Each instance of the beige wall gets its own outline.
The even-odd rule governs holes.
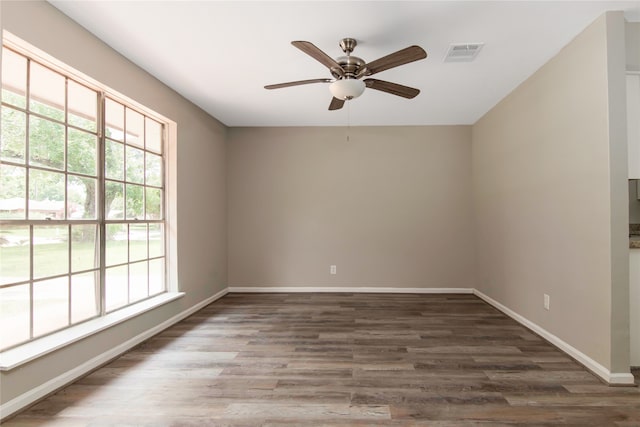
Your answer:
[[[624,54],[613,50],[613,45],[624,47],[624,23],[621,13],[607,13],[588,27],[551,60],[491,110],[473,126],[473,167],[474,199],[477,245],[477,286],[481,291],[570,344],[613,372],[628,372],[628,308],[624,326],[625,306],[616,306],[628,283],[628,257],[620,253],[627,252],[626,225],[628,218],[626,170],[626,142],[620,133],[625,117],[610,117],[625,110],[619,91],[624,83]],[[543,309],[543,293],[551,296],[550,312]],[[627,364],[624,368],[624,339],[625,327]]]
[[[470,165],[470,126],[435,126],[430,127],[360,127],[351,129],[348,142],[345,128],[232,128],[228,132],[229,256],[229,286],[283,286],[474,287]],[[337,264],[337,275],[329,275],[329,264]]]
[[[638,180],[629,180],[628,196],[629,200],[629,224],[640,224],[640,201],[638,198],[637,188]]]
[[[610,244],[611,256],[611,331],[610,368],[612,372],[629,372],[630,351],[629,306],[629,243],[628,178],[626,76],[626,64],[625,20],[622,12],[608,12],[604,17],[606,24],[608,99],[609,181],[611,218],[610,222],[611,240]]]
[[[640,22],[631,23],[627,22],[625,26],[626,54],[626,69],[630,71],[640,71]]]
[[[226,128],[189,102],[117,53],[45,2],[2,2],[0,4],[3,28],[67,64],[177,122],[178,130],[177,159],[177,202],[178,206],[177,231],[180,238],[178,244],[178,278],[180,290],[187,292],[184,298],[162,307],[11,371],[0,373],[0,396],[3,403],[93,358],[206,299],[226,287],[226,149],[225,140]]]
[[[640,71],[640,23],[632,23],[626,22],[625,27],[626,63],[626,70],[631,71]],[[630,207],[629,211],[630,219],[630,223],[640,224],[640,200],[638,200],[636,192],[637,180],[631,180],[629,183],[629,203]]]

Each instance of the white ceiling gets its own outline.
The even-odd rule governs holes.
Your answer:
[[[640,1],[465,1],[350,1],[281,2],[265,1],[72,1],[50,0],[53,5],[125,56],[228,126],[283,126],[472,124],[500,100],[553,56],[576,35],[606,10],[623,10],[628,21],[640,21]],[[290,44],[292,40],[308,40],[334,58],[343,54],[337,43],[342,37],[351,37],[359,41],[354,54],[368,62],[413,44],[422,46],[429,55],[427,59],[376,74],[376,78],[418,88],[422,91],[415,99],[409,100],[370,89],[338,111],[327,111],[331,97],[327,84],[317,84],[266,91],[263,85],[298,80],[332,77],[325,67]],[[470,63],[444,63],[443,58],[450,43],[486,43],[475,61]]]

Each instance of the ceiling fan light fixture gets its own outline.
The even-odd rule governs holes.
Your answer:
[[[341,100],[350,100],[359,97],[364,91],[366,86],[363,81],[351,78],[343,79],[332,82],[329,88],[333,96],[334,97]]]

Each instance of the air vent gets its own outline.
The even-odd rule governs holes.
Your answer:
[[[479,52],[482,48],[484,44],[482,43],[470,43],[466,44],[454,44],[450,45],[448,50],[444,59],[445,62],[468,62],[473,61]]]

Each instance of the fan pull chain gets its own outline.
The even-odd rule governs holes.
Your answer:
[[[347,130],[346,141],[349,142],[350,140],[350,105],[351,103],[347,101]]]

